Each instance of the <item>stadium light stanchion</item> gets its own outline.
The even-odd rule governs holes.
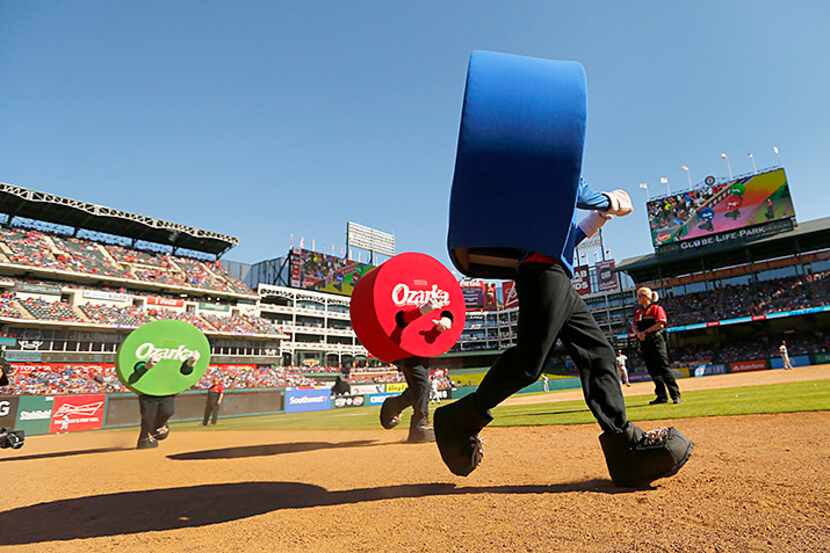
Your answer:
[[[729,179],[730,181],[733,179],[733,175],[732,171],[731,164],[729,157],[725,152],[722,152],[720,156],[726,163],[728,172]]]
[[[757,166],[754,157],[754,156],[751,152],[746,155],[750,158],[753,168],[753,174],[757,174],[758,172]]]
[[[660,184],[662,184],[666,185],[666,191],[667,195],[671,195],[671,190],[669,178],[666,176],[661,176],[659,180],[660,180]]]
[[[692,179],[690,174],[690,170],[688,166],[689,165],[685,164],[681,165],[681,170],[683,170],[687,175],[688,185],[691,190],[692,187]]]
[[[639,188],[644,191],[646,197],[646,201],[650,200],[649,199],[649,194],[648,183],[644,181],[643,181],[639,183]]]
[[[776,145],[774,145],[772,149],[773,149],[773,153],[775,154],[778,165],[781,165],[780,148]]]

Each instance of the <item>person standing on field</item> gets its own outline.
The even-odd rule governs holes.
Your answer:
[[[203,426],[207,426],[209,419],[212,425],[216,425],[220,406],[223,400],[225,387],[221,379],[215,376],[208,391],[206,404],[203,422]]]
[[[788,350],[786,345],[786,341],[782,341],[781,345],[779,347],[779,352],[782,358],[783,364],[783,368],[786,370],[790,370],[793,368],[788,354]]]

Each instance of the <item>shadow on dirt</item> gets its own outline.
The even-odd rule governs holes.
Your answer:
[[[588,492],[608,494],[627,493],[634,490],[617,488],[606,480],[589,480],[580,482],[544,485],[457,487],[453,484],[414,484],[334,491],[310,484],[290,482],[251,482],[216,484],[109,494],[54,501],[0,512],[0,545],[16,545],[132,534],[197,527],[237,520],[279,510],[342,505],[391,499],[488,494],[534,494]]]
[[[123,451],[132,451],[136,448],[118,447],[110,447],[106,448],[100,448],[80,450],[25,455],[5,458],[0,459],[0,463],[5,462],[21,461],[30,460],[47,459],[67,457],[92,454],[116,452]]]
[[[247,446],[181,453],[169,455],[167,459],[176,460],[200,460],[223,459],[232,459],[275,455],[331,449],[349,448],[386,445],[373,440],[359,440],[348,442],[337,443],[321,442],[302,442]]]

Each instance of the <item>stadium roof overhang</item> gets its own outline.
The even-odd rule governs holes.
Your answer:
[[[618,271],[626,272],[637,282],[646,282],[668,277],[673,277],[733,266],[745,263],[761,261],[830,248],[830,217],[803,222],[791,230],[775,235],[748,242],[728,243],[720,247],[714,246],[706,248],[663,255],[651,254],[626,259],[617,266]]]
[[[21,217],[139,240],[212,254],[218,256],[238,244],[239,240],[235,237],[86,202],[76,200],[0,182],[0,213],[5,213],[12,217]]]

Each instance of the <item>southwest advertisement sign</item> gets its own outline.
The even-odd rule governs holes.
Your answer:
[[[291,251],[290,258],[290,282],[292,287],[351,296],[355,285],[367,273],[374,268],[374,266],[334,256],[303,249],[296,248]]]
[[[589,265],[582,265],[574,267],[574,275],[572,281],[575,290],[581,295],[587,295],[591,293],[591,285],[589,275]]]
[[[0,396],[0,428],[14,429],[16,422],[16,418],[19,398],[16,396]]]
[[[596,267],[599,290],[603,292],[618,292],[620,288],[618,274],[617,276],[615,265],[615,260],[609,260],[596,263]]]
[[[82,395],[64,396],[55,397],[51,415],[50,432],[59,433],[100,429],[103,425],[105,398],[104,394],[86,394]]]
[[[22,430],[28,435],[48,434],[50,429],[53,405],[54,402],[53,397],[45,396],[21,396],[19,400],[17,412],[17,421],[14,425],[15,429]]]
[[[783,167],[758,174],[739,178],[730,182],[716,183],[677,194],[649,201],[647,207],[650,228],[654,247],[662,251],[665,246],[691,241],[697,241],[693,248],[724,241],[713,237],[723,235],[728,240],[753,238],[769,234],[761,229],[775,222],[774,232],[791,228],[795,213],[786,175]],[[744,232],[751,227],[758,228],[757,232]]]
[[[327,388],[322,390],[286,390],[284,397],[284,410],[287,412],[300,412],[326,410],[331,408],[332,404],[330,392]]]
[[[766,359],[758,359],[756,360],[742,361],[731,363],[729,366],[729,372],[742,372],[760,370],[770,368]]]

